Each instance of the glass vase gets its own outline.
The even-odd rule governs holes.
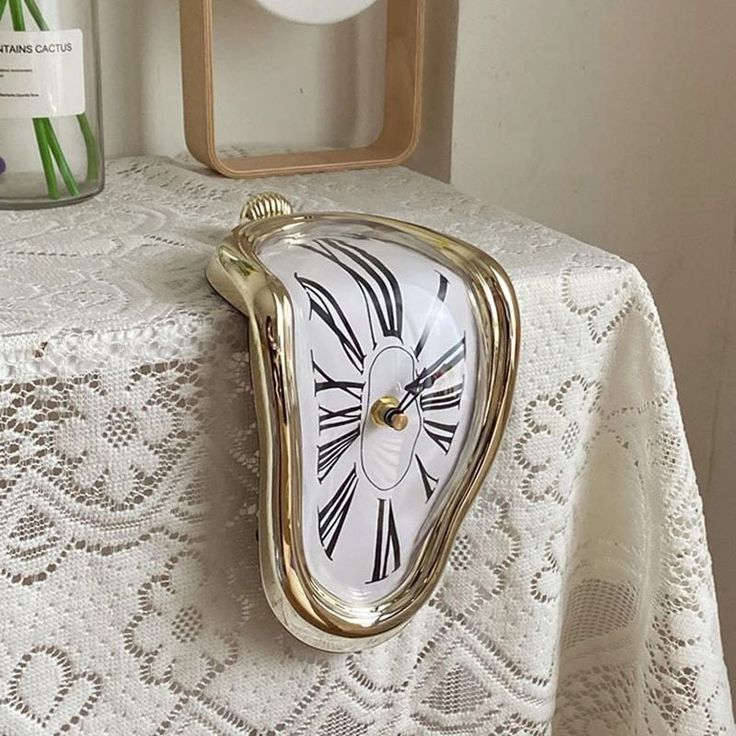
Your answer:
[[[97,0],[0,0],[0,209],[17,209],[51,207],[81,201],[100,192],[104,184],[104,166],[101,118]]]

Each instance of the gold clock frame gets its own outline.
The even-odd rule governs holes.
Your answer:
[[[520,348],[520,314],[513,286],[505,271],[491,256],[469,244],[417,225],[382,217],[350,213],[281,214],[273,199],[261,197],[255,206],[243,210],[256,219],[236,227],[211,259],[206,275],[214,289],[248,317],[251,369],[259,432],[260,460],[259,550],[264,591],[274,613],[287,629],[307,644],[326,651],[354,651],[380,643],[398,631],[425,602],[438,583],[460,525],[481,486],[497,452],[510,410]],[[476,391],[477,411],[469,439],[464,473],[456,468],[443,505],[413,560],[402,584],[390,595],[371,605],[354,606],[333,596],[312,577],[306,565],[301,532],[301,490],[302,482],[300,421],[296,387],[293,314],[290,298],[283,285],[261,262],[257,253],[262,243],[275,235],[298,231],[302,225],[315,220],[354,224],[358,222],[388,227],[411,236],[416,248],[461,274],[470,288],[479,321],[479,373]]]

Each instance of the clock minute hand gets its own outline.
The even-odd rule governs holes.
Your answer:
[[[439,379],[465,358],[465,336],[461,340],[448,350],[436,361],[429,367],[424,369],[418,377],[405,386],[405,390],[409,393],[417,395],[428,388],[432,387]]]
[[[412,381],[404,387],[407,393],[393,412],[397,413],[406,411],[419,397],[423,392],[430,388],[456,365],[465,358],[465,336],[451,348],[430,366],[426,368]]]

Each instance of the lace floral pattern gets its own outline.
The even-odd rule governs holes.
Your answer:
[[[186,162],[146,158],[113,162],[107,192],[72,209],[0,214],[0,602],[5,634],[0,641],[0,735],[19,736],[49,734],[211,736],[270,734],[321,736],[460,734],[667,735],[708,736],[735,734],[701,507],[677,405],[667,351],[650,294],[634,267],[559,234],[465,197],[448,187],[403,169],[305,176],[246,184],[220,179]],[[433,599],[396,638],[370,652],[331,656],[300,645],[277,625],[261,593],[256,542],[258,447],[243,319],[209,290],[203,275],[208,256],[235,219],[244,198],[257,189],[281,190],[301,209],[371,211],[423,223],[489,249],[510,272],[520,296],[523,324],[522,358],[514,409],[500,455],[459,535],[446,574]]]

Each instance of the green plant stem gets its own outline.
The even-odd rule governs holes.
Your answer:
[[[73,196],[79,195],[79,188],[62,150],[57,138],[50,120],[46,119],[44,124],[51,149],[53,155],[68,191]],[[49,27],[40,9],[35,0],[25,0],[26,6],[36,24],[41,31],[50,31]],[[88,142],[83,129],[82,131],[88,156],[88,179],[89,177],[89,163],[90,151]]]
[[[0,0],[0,20],[1,20],[7,6],[7,4],[8,0]]]
[[[34,119],[33,123],[48,190],[49,197],[54,200],[59,198],[59,193],[58,184],[55,173],[46,130],[43,119]]]
[[[88,118],[84,112],[76,117],[85,143],[87,155],[87,180],[90,181],[96,180],[99,176],[100,162],[99,150],[95,136]],[[40,30],[44,31],[48,31],[49,27],[41,10],[37,4],[36,0],[25,0],[26,7]]]
[[[100,152],[94,132],[86,114],[83,113],[77,116],[78,123],[84,140],[87,154],[87,181],[94,181],[98,179],[100,174]]]
[[[50,29],[40,9],[35,0],[25,0],[25,3],[39,30],[44,31],[49,31]]]
[[[44,126],[50,150],[55,160],[68,191],[73,196],[78,196],[80,192],[79,188],[69,165],[66,159],[51,122],[49,119],[43,119],[42,123]]]
[[[9,4],[13,26],[13,30],[17,32],[24,31],[26,30],[25,22],[21,0],[9,0]]]
[[[48,191],[50,199],[58,199],[59,195],[58,184],[53,166],[53,160],[50,150],[47,132],[43,119],[33,119],[33,125]],[[11,16],[13,28],[15,32],[21,32],[26,30],[25,20],[21,0],[8,0]]]

